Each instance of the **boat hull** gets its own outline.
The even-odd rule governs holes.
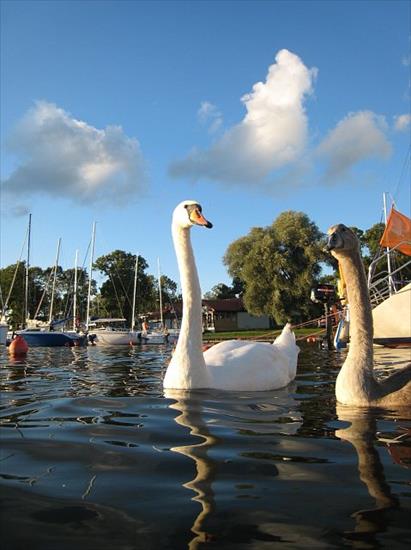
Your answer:
[[[17,331],[16,334],[21,335],[27,343],[29,347],[71,347],[85,344],[85,337],[78,335],[70,335],[63,332],[55,331]]]
[[[141,336],[142,342],[148,344],[175,344],[178,339],[178,332],[171,332],[167,334],[161,332],[157,332],[153,331],[151,332],[143,332]]]
[[[98,345],[104,346],[117,345],[134,345],[140,342],[140,337],[141,333],[133,331],[122,331],[94,330],[90,336],[92,340],[93,344]]]
[[[379,340],[386,340],[392,343],[396,338],[400,342],[406,339],[411,340],[411,282],[402,289],[385,300],[373,309],[374,337],[374,341]]]
[[[411,338],[403,338],[399,337],[397,338],[374,338],[373,340],[374,344],[379,345],[386,347],[393,348],[410,348],[411,346]]]

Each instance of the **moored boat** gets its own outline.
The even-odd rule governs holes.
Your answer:
[[[141,331],[129,330],[131,329],[125,327],[126,318],[101,318],[90,321],[89,326],[89,339],[92,344],[99,345],[133,345],[139,343],[141,339]]]
[[[379,254],[370,265],[368,275],[368,284],[372,309],[374,328],[374,343],[390,347],[400,347],[411,346],[411,284],[410,280],[411,258],[411,219],[392,207],[390,214],[386,222],[385,230],[380,242],[381,249]],[[399,255],[404,259],[396,266],[393,259]]]
[[[15,332],[15,334],[22,336],[30,347],[69,347],[86,345],[87,341],[86,336],[75,332],[55,331],[49,328],[27,328]]]

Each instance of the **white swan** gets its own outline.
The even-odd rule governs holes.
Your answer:
[[[213,346],[203,353],[202,346],[202,312],[201,291],[190,238],[190,230],[193,225],[201,225],[209,228],[213,225],[204,218],[201,207],[196,201],[183,201],[174,210],[172,224],[172,233],[180,274],[183,299],[183,314],[181,328],[176,348],[167,369],[163,384],[165,389],[192,389],[209,388],[239,391],[260,391],[284,387],[295,378],[299,349],[295,343],[295,337],[289,326],[285,326],[280,336],[275,340],[274,344],[233,340],[222,342]]]
[[[327,248],[334,257],[338,259],[345,281],[350,312],[350,342],[348,355],[337,377],[335,390],[337,401],[347,405],[388,407],[411,406],[411,364],[401,369],[396,370],[393,374],[381,381],[375,379],[373,369],[373,323],[371,307],[364,268],[360,254],[359,241],[355,234],[342,223],[331,227],[328,231],[328,239]]]

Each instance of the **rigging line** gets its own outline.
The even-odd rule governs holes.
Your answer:
[[[5,314],[7,307],[14,285],[18,270],[26,245],[28,237],[29,230],[27,227],[25,237],[22,245],[19,258],[17,262],[15,270],[8,294],[5,302],[3,304],[3,299],[1,300],[2,302],[2,314]],[[3,295],[1,293],[1,299]]]
[[[64,308],[64,317],[68,317],[70,315],[74,299],[71,291],[73,287],[73,293],[74,291],[74,272],[72,272],[71,276],[67,282],[66,280],[66,288],[64,289],[66,292],[65,296],[63,300]]]
[[[123,310],[120,302],[115,284],[112,276],[110,272],[109,274],[109,277],[112,283],[116,298],[118,307],[119,307],[120,313],[122,317],[124,317]]]
[[[131,305],[130,298],[129,300],[128,293],[125,287],[120,273],[118,269],[116,263],[114,266],[115,274],[116,274],[119,281],[121,287],[124,293],[124,295],[127,302],[128,300],[129,305]],[[114,287],[114,280],[112,280],[113,284]]]
[[[123,308],[120,301],[116,286],[115,285],[114,279],[111,273],[108,274],[108,275],[111,282],[116,296],[117,304],[121,313],[121,316],[124,317]],[[129,299],[125,288],[122,279],[120,275],[116,264],[113,265],[115,273],[117,276],[123,291],[126,298],[130,304],[131,306],[131,303]],[[101,236],[99,240],[105,245],[107,241],[105,238],[104,231],[102,227],[101,232]]]
[[[129,291],[131,286],[133,282],[133,279],[130,278],[129,281],[128,290],[124,289],[126,302],[132,308],[133,306],[131,298],[130,300]],[[137,281],[136,294],[137,296],[138,278],[138,269],[137,271]],[[133,255],[134,263],[136,260],[136,255]],[[134,274],[134,269],[133,272]]]
[[[406,169],[407,169],[407,165],[410,164],[411,146],[411,142],[407,150],[403,164],[401,170],[399,178],[393,194],[392,195],[393,202],[395,202],[395,200],[399,191],[400,186],[405,175]]]
[[[35,313],[33,319],[36,319],[39,312],[46,293],[47,293],[48,288],[50,283],[50,281],[54,273],[54,268],[50,270],[49,276],[45,286],[39,303]]]

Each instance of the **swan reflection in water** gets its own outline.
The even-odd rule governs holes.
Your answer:
[[[355,520],[354,530],[347,529],[350,520],[344,514],[323,520],[299,498],[308,488],[307,484],[312,484],[312,498],[316,498],[330,482],[320,473],[321,464],[312,470],[312,457],[304,456],[304,447],[298,447],[298,438],[292,437],[302,426],[302,419],[298,412],[298,404],[293,397],[285,392],[276,399],[251,397],[208,395],[200,391],[167,390],[165,397],[172,400],[170,407],[179,413],[175,419],[176,423],[185,428],[198,440],[189,445],[173,446],[170,450],[190,458],[195,463],[195,474],[192,480],[184,482],[183,486],[194,493],[191,499],[201,506],[191,525],[191,538],[187,548],[195,550],[209,544],[275,542],[303,542],[308,544],[323,537],[325,528],[331,520],[336,526],[327,535],[331,543],[340,544],[348,539],[356,543],[378,543],[377,535],[388,530],[397,537],[407,537],[407,503],[400,505],[399,498],[387,482],[382,461],[375,445],[378,416],[370,410],[364,410],[341,406],[337,407],[338,420],[350,423],[349,427],[335,431],[338,438],[352,444],[358,457],[358,476],[365,485],[369,494],[375,501],[375,507],[357,510],[352,516]],[[267,461],[251,461],[256,469],[248,470],[251,463],[238,462],[241,457],[254,455],[249,449],[255,449],[259,442],[264,446]],[[253,513],[247,506],[247,500],[237,500],[242,497],[240,487],[248,487],[248,498],[259,498],[259,513]],[[343,508],[364,497],[350,492],[349,501],[341,504]],[[234,502],[230,487],[237,488],[234,498],[237,504],[226,510],[226,501]],[[269,466],[273,470],[269,477],[261,469]],[[343,493],[330,493],[331,498],[344,498]],[[291,410],[294,417],[281,424],[283,418],[288,416]],[[283,502],[281,512],[275,509],[275,503]],[[396,446],[404,450],[409,449],[403,443]],[[355,486],[355,479],[347,482]],[[243,426],[246,416],[248,427]],[[298,491],[301,482],[305,487]],[[337,444],[336,453],[341,454]]]
[[[190,435],[200,439],[198,443],[171,447],[171,451],[187,456],[194,461],[196,470],[194,478],[182,485],[194,493],[192,500],[199,503],[201,507],[191,526],[193,537],[187,546],[191,550],[202,548],[202,544],[226,541],[230,539],[231,521],[225,522],[226,532],[220,531],[221,511],[217,515],[216,506],[216,495],[213,488],[214,482],[223,482],[225,477],[225,467],[242,454],[239,448],[234,456],[228,458],[225,451],[230,452],[225,440],[227,428],[238,431],[237,418],[244,415],[250,423],[250,433],[254,431],[254,435],[264,435],[265,430],[270,439],[273,434],[273,430],[279,434],[295,435],[302,422],[301,414],[296,410],[296,400],[289,394],[289,390],[276,390],[275,397],[256,398],[253,393],[243,395],[217,392],[210,395],[203,391],[167,390],[163,393],[167,399],[176,400],[168,406],[180,413],[175,419],[176,423],[190,430]],[[238,537],[245,537],[241,542],[249,542],[253,539],[274,540],[270,535],[258,531],[258,525],[238,525],[235,521],[236,542],[240,542]],[[243,464],[241,477],[245,488],[248,473],[252,476],[255,472],[247,472],[247,465]],[[250,441],[246,435],[241,447],[248,448]],[[210,456],[213,450],[218,457],[224,452],[224,460]],[[269,466],[275,477],[279,472],[274,465]],[[222,427],[224,435],[220,438],[211,431],[218,432]],[[207,420],[218,409],[215,422]],[[221,425],[221,416],[225,416],[229,419]],[[207,527],[207,523],[214,526],[212,533]],[[218,534],[215,533],[216,524],[220,526]],[[252,485],[257,480],[251,478]]]
[[[202,410],[201,399],[195,399],[195,392],[189,392],[181,390],[167,390],[164,397],[175,399],[175,403],[171,403],[169,407],[182,413],[174,419],[179,425],[189,428],[190,434],[203,439],[198,444],[171,447],[171,451],[182,454],[194,460],[196,467],[196,475],[194,479],[182,485],[191,490],[197,495],[191,499],[200,503],[201,511],[195,519],[191,529],[194,537],[189,544],[190,550],[197,548],[200,543],[208,542],[212,537],[204,529],[204,523],[208,515],[213,512],[215,506],[214,493],[212,487],[216,472],[216,463],[208,455],[208,451],[219,442],[218,438],[211,434],[201,415]]]
[[[337,404],[337,415],[339,420],[350,423],[349,427],[335,431],[337,437],[352,444],[358,456],[358,471],[360,479],[365,485],[369,494],[375,501],[375,508],[357,510],[352,515],[356,522],[354,530],[345,532],[344,537],[354,540],[368,540],[375,543],[374,536],[379,533],[384,532],[407,512],[401,508],[399,499],[392,491],[385,478],[384,467],[375,445],[377,439],[377,418],[378,410],[357,408]],[[405,443],[405,439],[409,431],[400,431],[398,437],[391,438],[392,446],[402,439],[401,443]],[[391,452],[389,445],[390,455],[397,455],[396,462],[409,467],[409,459],[401,460],[401,451]],[[405,417],[408,421],[411,417],[411,410],[407,409]],[[404,455],[409,451],[409,447],[403,446]],[[401,524],[406,525],[406,521]]]

